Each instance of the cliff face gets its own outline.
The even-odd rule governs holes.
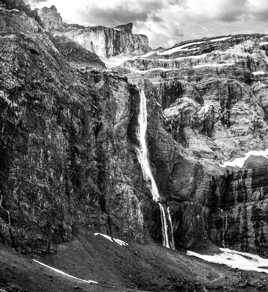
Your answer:
[[[45,29],[55,36],[63,36],[78,43],[83,47],[88,50],[95,53],[103,59],[109,58],[115,56],[122,54],[129,55],[133,54],[137,55],[145,53],[149,51],[149,42],[147,37],[143,35],[137,35],[132,33],[133,24],[122,25],[114,28],[110,28],[101,26],[91,27],[85,27],[77,25],[72,25],[64,23],[55,6],[50,7],[52,8],[44,8],[38,11],[38,13],[44,25]]]
[[[175,239],[177,246],[189,246],[210,240],[218,245],[267,255],[268,234],[267,229],[267,159],[257,152],[267,149],[267,93],[267,35],[237,35],[184,42],[170,49],[156,51],[130,60],[121,65],[122,70],[133,80],[145,77],[152,82],[160,108],[162,125],[172,138],[161,139],[151,132],[152,157],[151,159],[155,166],[159,184],[163,194],[171,208],[175,232]],[[241,171],[238,167],[223,167],[224,163],[242,157],[254,149],[255,157],[248,160]],[[186,161],[172,157],[170,149],[177,144],[183,148],[183,157],[189,157]]]
[[[104,69],[106,68],[106,66],[96,54],[89,51],[85,49],[77,43],[72,41],[65,37],[59,37],[57,36],[52,39],[55,46],[59,51],[62,54],[72,67],[80,68],[81,69],[85,68]]]
[[[0,45],[1,49],[0,78],[1,86],[0,97],[1,153],[0,157],[1,189],[0,237],[2,241],[27,252],[35,251],[41,253],[53,250],[53,245],[60,242],[70,240],[78,226],[87,226],[88,230],[115,234],[122,238],[134,238],[142,241],[144,237],[144,223],[140,200],[141,188],[134,187],[137,174],[137,165],[128,137],[131,97],[138,93],[122,77],[85,70],[78,70],[71,66],[38,24],[27,18],[23,12],[1,10],[1,32]]]
[[[268,255],[267,236],[267,214],[268,210],[267,197],[267,166],[263,166],[263,161],[256,167],[235,172],[229,173],[217,180],[213,180],[212,187],[213,191],[210,200],[209,228],[210,238],[218,245],[231,247],[237,250],[249,250],[266,256]]]
[[[70,240],[78,229],[86,227],[89,232],[96,231],[115,235],[123,239],[162,242],[162,236],[159,208],[153,201],[148,187],[145,183],[136,157],[138,116],[139,112],[139,93],[136,87],[128,83],[126,78],[114,73],[91,71],[92,67],[104,69],[104,65],[98,56],[65,36],[56,36],[75,30],[98,30],[104,32],[106,28],[82,28],[78,26],[64,24],[56,9],[52,8],[38,11],[46,29],[22,11],[1,9],[1,104],[1,240],[24,251],[44,252],[53,250],[57,243]],[[219,165],[236,157],[241,157],[251,150],[267,149],[266,37],[262,35],[244,35],[196,41],[181,44],[168,50],[158,50],[125,62],[120,69],[126,73],[130,82],[135,83],[146,77],[144,85],[148,111],[148,129],[147,138],[151,164],[164,206],[169,207],[173,225],[176,248],[188,248],[211,241],[218,245],[267,254],[266,160],[262,158],[248,160],[243,171],[232,168],[227,169]],[[132,24],[109,30],[124,36],[131,34]],[[55,36],[48,35],[45,31],[51,31]],[[107,46],[103,45],[101,49],[107,51]],[[137,44],[130,39],[131,45]]]

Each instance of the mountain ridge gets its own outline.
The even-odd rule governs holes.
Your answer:
[[[137,35],[132,33],[133,24],[130,23],[125,25],[121,25],[113,28],[102,26],[92,26],[84,27],[86,26],[68,24],[64,23],[55,6],[48,8],[47,7],[37,10],[38,14],[41,19],[46,30],[47,30],[55,36],[64,36],[72,40],[77,42],[86,49],[97,54],[100,57],[104,59],[121,54],[142,54],[148,52],[150,48],[148,38],[144,35]]]

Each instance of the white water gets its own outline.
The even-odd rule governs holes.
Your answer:
[[[139,143],[139,147],[136,148],[138,160],[142,168],[143,176],[146,181],[150,183],[150,187],[152,195],[154,201],[158,203],[160,209],[161,215],[162,232],[163,240],[163,246],[167,248],[174,248],[173,243],[169,241],[168,228],[168,223],[172,233],[172,227],[171,216],[167,216],[168,210],[166,213],[166,207],[161,203],[161,199],[157,185],[152,173],[149,161],[148,154],[148,150],[146,140],[147,124],[147,110],[146,97],[144,91],[140,89],[140,103],[138,121],[138,127],[137,136]],[[172,236],[173,239],[173,233]]]
[[[166,215],[165,210],[163,204],[162,205],[159,201],[159,206],[161,214],[162,231],[163,242],[163,246],[167,248],[171,248],[170,247],[168,236],[168,228]]]

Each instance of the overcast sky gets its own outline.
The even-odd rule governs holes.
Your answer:
[[[100,25],[113,26],[124,23],[131,22],[135,23],[135,32],[145,34],[150,38],[150,42],[153,47],[163,46],[167,47],[183,40],[209,36],[223,35],[233,33],[268,32],[268,0],[28,0],[34,8],[39,7],[55,5],[66,22],[87,25]]]

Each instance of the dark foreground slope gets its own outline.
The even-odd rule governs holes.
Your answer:
[[[266,274],[238,272],[222,266],[210,264],[197,259],[186,256],[183,252],[174,252],[156,245],[143,245],[131,244],[127,247],[119,245],[99,236],[85,234],[77,237],[70,243],[58,246],[57,254],[44,257],[30,256],[24,257],[11,250],[1,246],[0,255],[0,287],[6,291],[32,292],[43,291],[55,292],[66,291],[147,291],[186,291],[191,292],[198,291],[251,291],[267,291],[268,286]],[[100,284],[88,284],[53,271],[33,261],[32,258],[81,279],[96,281]]]

